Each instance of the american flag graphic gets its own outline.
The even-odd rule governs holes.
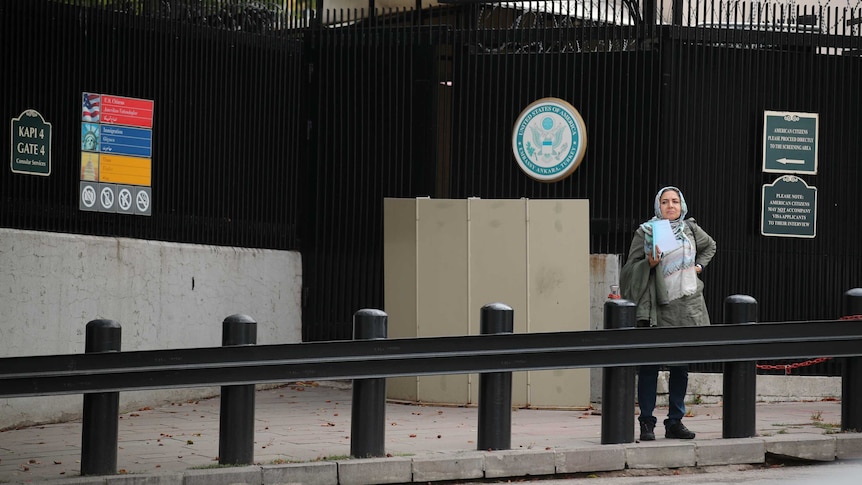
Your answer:
[[[83,93],[82,112],[82,121],[99,122],[100,120],[100,94]]]

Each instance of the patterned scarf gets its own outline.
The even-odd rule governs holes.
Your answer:
[[[666,304],[683,296],[694,294],[697,290],[697,276],[695,268],[696,249],[684,232],[686,225],[684,220],[687,213],[687,205],[681,191],[677,187],[669,186],[663,188],[657,193],[654,203],[655,217],[640,225],[645,234],[645,251],[649,253],[653,245],[652,222],[662,219],[660,203],[661,196],[669,190],[678,192],[681,205],[680,218],[669,222],[677,239],[681,242],[682,246],[670,252],[663,252],[662,257],[657,267],[657,273],[663,277],[659,283],[666,290],[657,292],[659,304]]]

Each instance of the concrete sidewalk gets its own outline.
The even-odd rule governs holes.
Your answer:
[[[140,410],[122,415],[119,422],[118,475],[107,477],[80,477],[81,421],[0,432],[0,483],[99,484],[262,484],[293,483],[355,485],[548,475],[644,468],[671,468],[764,463],[769,454],[816,461],[862,458],[862,433],[840,433],[840,401],[758,403],[756,411],[757,438],[722,439],[722,408],[717,405],[690,405],[686,425],[698,434],[690,441],[664,439],[660,431],[656,442],[601,446],[601,416],[589,410],[549,410],[519,409],[513,411],[511,451],[477,451],[477,408],[387,403],[385,437],[387,458],[349,459],[350,447],[351,389],[332,383],[296,383],[256,393],[255,466],[218,468],[219,398]]]

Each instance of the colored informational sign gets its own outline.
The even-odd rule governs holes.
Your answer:
[[[101,95],[101,122],[104,124],[110,124],[131,126],[147,128],[152,128],[153,122],[153,111],[154,101],[139,99],[107,95]]]
[[[807,174],[816,174],[818,167],[818,138],[819,116],[815,113],[764,111],[763,172]]]
[[[41,114],[32,109],[22,112],[19,117],[11,119],[11,172],[45,176],[51,175],[51,143],[52,127],[51,123],[45,121]]]
[[[151,216],[152,151],[153,101],[134,98],[83,92],[81,110],[82,115],[81,134],[81,163],[80,210]]]
[[[103,153],[108,153],[137,156],[151,158],[152,148],[152,130],[118,126],[102,125],[101,130],[99,151]]]
[[[806,238],[812,238],[816,236],[816,213],[817,191],[816,187],[810,187],[799,177],[792,175],[784,175],[771,184],[767,184],[762,187],[762,235],[767,236],[776,236]]]
[[[151,159],[120,155],[106,154],[100,155],[99,170],[99,174],[98,181],[106,183],[127,184],[149,186],[151,185]]]

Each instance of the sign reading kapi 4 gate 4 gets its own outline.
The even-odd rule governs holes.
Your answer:
[[[809,238],[814,238],[816,234],[816,213],[817,191],[816,187],[810,187],[799,177],[792,175],[785,175],[762,187],[762,235],[767,236],[775,236]]]
[[[41,114],[29,108],[16,118],[11,119],[11,168],[12,172],[46,176],[51,174],[51,137],[52,127],[51,123],[45,121]]]
[[[815,113],[764,111],[763,172],[807,174],[816,175],[818,167],[818,138],[819,116]]]
[[[587,141],[585,124],[580,114],[572,105],[558,98],[542,98],[528,105],[520,114],[513,128],[512,145],[514,156],[521,169],[533,179],[544,182],[555,182],[563,179],[572,173],[582,161],[585,153]]]

